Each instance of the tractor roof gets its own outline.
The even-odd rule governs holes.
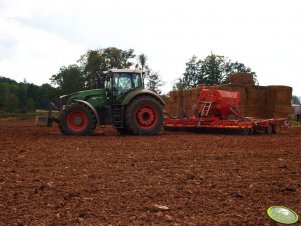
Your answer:
[[[109,73],[141,73],[139,74],[144,73],[142,70],[130,69],[129,69],[111,69],[109,70],[104,72],[104,74]]]

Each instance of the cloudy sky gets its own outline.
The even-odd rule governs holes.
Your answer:
[[[294,95],[301,95],[301,81],[300,77],[301,55],[301,4],[300,0],[171,0],[154,0],[150,1],[134,0],[87,0],[83,1],[69,0],[0,0],[0,75],[21,81],[25,78],[28,82],[38,84],[49,83],[49,78],[58,71],[61,66],[75,63],[88,49],[115,47],[126,50],[132,48],[136,54],[145,53],[149,59],[148,63],[152,69],[159,72],[165,82],[165,91],[170,90],[173,82],[185,71],[185,64],[194,54],[201,60],[211,53],[225,56],[232,60],[243,63],[257,73],[260,85],[285,85],[292,86]]]

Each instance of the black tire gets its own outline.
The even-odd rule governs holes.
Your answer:
[[[131,101],[127,107],[126,105],[125,114],[124,125],[126,129],[130,134],[139,135],[153,135],[157,133],[161,130],[163,123],[164,118],[163,107],[159,100],[154,97],[146,95],[140,95]]]
[[[174,127],[164,127],[165,132],[166,131],[175,132],[179,132],[182,130],[180,128]]]
[[[246,136],[244,135],[249,135],[249,128],[241,128],[240,130],[240,134]]]
[[[129,134],[129,133],[126,128],[115,128],[118,132],[120,135],[125,135]]]
[[[272,132],[275,134],[279,134],[281,131],[281,126],[278,124],[274,124],[272,128]]]
[[[273,130],[272,126],[270,125],[268,125],[265,129],[265,133],[270,134],[272,134]]]
[[[66,106],[66,108],[62,110],[62,111],[59,118],[60,119],[59,123],[59,127],[61,131],[61,132],[67,135],[88,135],[92,134],[95,128],[96,128],[97,122],[96,118],[92,110],[87,106],[81,103],[75,102],[70,105]]]

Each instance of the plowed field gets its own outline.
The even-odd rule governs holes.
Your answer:
[[[271,224],[266,215],[266,209],[272,205],[286,205],[301,215],[301,128],[292,128],[286,133],[275,135],[257,135],[249,136],[218,134],[199,134],[182,132],[176,133],[162,131],[159,135],[146,137],[136,136],[120,136],[111,127],[99,128],[93,136],[83,137],[63,136],[56,126],[49,128],[35,127],[33,121],[20,121],[8,122],[0,121],[0,225],[150,225],[247,225],[254,226]]]

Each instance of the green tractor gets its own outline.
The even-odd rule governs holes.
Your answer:
[[[150,90],[144,89],[143,75],[143,71],[139,70],[125,69],[112,69],[104,73],[106,77],[105,88],[81,91],[60,97],[60,102],[59,117],[56,118],[51,115],[51,109],[49,110],[48,117],[37,117],[36,124],[38,125],[51,126],[53,121],[58,123],[61,132],[67,135],[90,135],[98,125],[112,125],[121,134],[146,135],[152,135],[159,132],[163,124],[164,115],[163,110],[164,102],[158,94]]]

